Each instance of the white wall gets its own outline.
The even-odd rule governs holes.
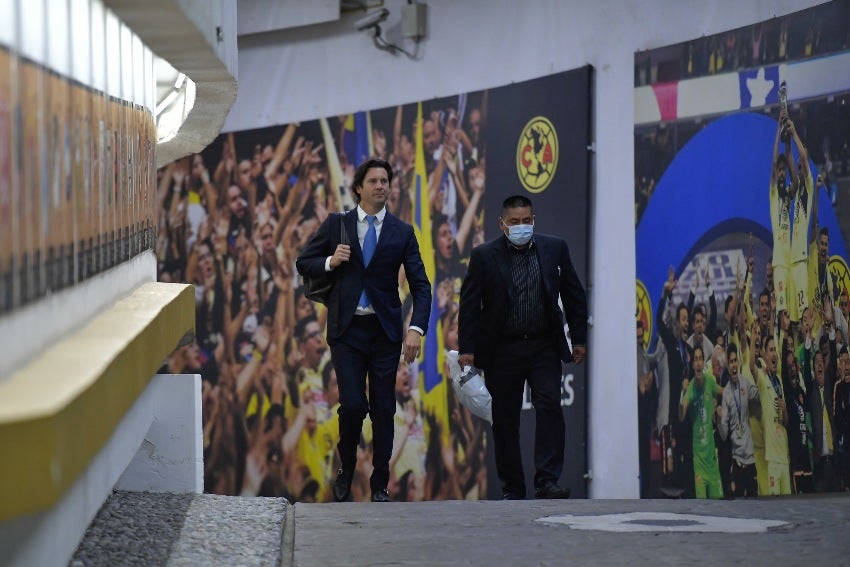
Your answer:
[[[593,476],[589,494],[595,498],[638,498],[637,418],[634,335],[635,277],[633,169],[633,53],[732,29],[819,4],[816,0],[750,0],[746,2],[699,0],[562,0],[428,0],[428,36],[421,46],[418,61],[376,50],[367,34],[353,31],[353,21],[363,14],[348,14],[339,22],[240,39],[239,63],[240,83],[238,99],[225,124],[225,130],[241,130],[405,103],[507,84],[592,64],[596,70],[594,117],[597,151],[594,178],[589,286],[593,323],[589,347],[589,463]],[[403,0],[385,0],[392,14],[384,28],[388,40],[402,42],[398,17]]]

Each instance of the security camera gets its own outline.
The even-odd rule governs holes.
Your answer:
[[[362,31],[370,28],[376,26],[387,19],[389,15],[389,10],[385,7],[369,13],[355,22],[355,27],[357,31]]]

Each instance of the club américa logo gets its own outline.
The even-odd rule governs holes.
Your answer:
[[[643,345],[644,349],[648,350],[651,336],[653,331],[652,326],[652,314],[650,301],[647,290],[642,280],[636,279],[636,322],[641,322],[644,330],[643,339]]]
[[[518,177],[525,189],[532,193],[539,193],[545,190],[551,182],[556,172],[559,154],[558,139],[557,134],[550,120],[542,116],[536,116],[529,121],[522,130],[518,143],[516,161]]]
[[[836,292],[847,290],[850,294],[850,269],[844,259],[838,255],[832,255],[828,261],[828,267],[830,271],[836,278],[839,288]]]

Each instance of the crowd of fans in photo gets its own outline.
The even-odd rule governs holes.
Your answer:
[[[794,13],[752,26],[685,42],[669,50],[656,50],[654,56],[644,52],[636,57],[635,74],[635,87],[715,74],[743,68],[748,68],[817,56],[850,48],[850,2],[843,0],[829,2],[802,12]]]
[[[830,271],[829,238],[840,238],[818,222],[818,195],[827,190],[822,171],[810,170],[808,153],[800,133],[785,111],[780,111],[769,179],[765,171],[765,197],[769,200],[772,234],[771,257],[765,266],[757,266],[750,235],[748,261],[736,274],[735,290],[726,297],[714,297],[709,269],[698,266],[687,302],[675,303],[681,293],[672,266],[653,317],[659,338],[653,353],[646,350],[644,321],[637,320],[639,425],[642,497],[678,496],[707,498],[742,497],[850,490],[850,359],[848,325],[850,318],[850,289]],[[767,282],[764,289],[753,290],[755,280]],[[708,306],[694,300],[707,295]]]
[[[385,158],[395,169],[387,210],[407,222],[414,223],[414,209],[415,105],[381,111],[389,128],[372,128],[373,156],[348,156],[344,153],[345,117],[331,123],[334,139],[325,138],[315,123],[293,124],[277,128],[277,142],[257,144],[257,131],[222,135],[207,151],[174,162],[158,171],[159,280],[194,284],[196,300],[196,341],[175,351],[162,370],[170,373],[199,372],[202,377],[205,491],[220,494],[283,496],[295,502],[330,501],[337,458],[339,390],[325,337],[326,308],[307,299],[294,268],[296,256],[328,213],[355,208],[349,188],[356,166],[368,157]],[[426,114],[422,126],[432,223],[421,235],[433,239],[436,273],[433,283],[439,309],[439,325],[428,332],[440,333],[444,350],[457,349],[457,304],[460,282],[471,247],[483,242],[482,201],[486,185],[484,136],[486,92],[477,106],[458,109],[450,100]],[[389,492],[394,500],[486,498],[487,486],[483,423],[455,400],[451,387],[446,388],[447,420],[423,404],[419,360],[409,365],[400,357],[396,382],[397,407]],[[369,500],[371,467],[371,430],[367,417],[352,490],[353,500]],[[411,311],[406,289],[400,290],[408,318]],[[372,124],[381,123],[372,112]]]

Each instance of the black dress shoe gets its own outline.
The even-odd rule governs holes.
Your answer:
[[[338,470],[338,474],[334,482],[333,487],[334,498],[338,502],[342,502],[349,499],[353,475],[342,468]]]
[[[387,489],[372,490],[371,501],[374,502],[391,502]]]
[[[526,499],[522,496],[518,494],[511,492],[507,491],[503,491],[502,496],[502,500],[523,500]]]
[[[568,499],[570,496],[570,490],[567,488],[563,488],[555,483],[549,483],[536,488],[535,495],[536,499]]]

